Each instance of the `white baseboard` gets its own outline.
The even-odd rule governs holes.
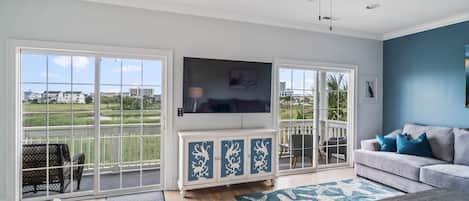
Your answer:
[[[179,190],[178,185],[177,187],[177,183],[176,185],[169,185],[164,188],[164,190]]]

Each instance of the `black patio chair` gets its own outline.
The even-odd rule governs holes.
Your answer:
[[[23,146],[23,158],[22,160],[23,170],[32,169],[27,171],[22,171],[22,177],[23,193],[43,191],[47,190],[47,170],[44,168],[47,167],[47,146],[49,149],[48,159],[49,163],[49,171],[48,175],[49,179],[49,191],[63,193],[70,183],[71,181],[71,165],[73,162],[73,179],[77,181],[77,192],[80,188],[80,185],[83,172],[83,166],[85,158],[84,153],[76,154],[71,160],[68,145],[64,144],[44,144],[28,144]]]
[[[293,134],[295,135],[291,135],[291,148],[290,150],[292,155],[292,159],[291,164],[293,169],[296,168],[297,160],[303,158],[301,157],[308,158],[313,164],[313,149],[314,145],[313,136],[315,136],[311,134],[307,135],[297,134]],[[317,136],[319,142],[321,136]]]
[[[323,147],[324,147],[322,151],[327,154],[328,159],[330,160],[332,156],[332,154],[335,154],[344,155],[345,160],[347,157],[347,138],[343,137],[337,137],[339,138],[333,137],[331,138],[330,138],[326,141],[323,142]],[[327,152],[326,150],[327,148]]]

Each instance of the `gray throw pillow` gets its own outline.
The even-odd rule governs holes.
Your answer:
[[[397,129],[385,135],[387,137],[396,137],[397,135],[398,134],[402,134],[403,132],[403,130],[401,129]]]
[[[455,139],[455,150],[454,163],[456,164],[465,165],[469,165],[469,138],[469,129],[460,129],[456,128],[454,129]]]
[[[412,138],[416,138],[427,131],[429,128],[429,126],[420,125],[408,123],[406,125],[405,123],[403,130],[403,134],[407,134],[411,136]]]

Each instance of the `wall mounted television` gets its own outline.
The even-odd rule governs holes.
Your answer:
[[[271,107],[271,91],[272,63],[268,63],[241,61],[196,58],[184,57],[183,88],[183,101],[184,113],[270,113]]]

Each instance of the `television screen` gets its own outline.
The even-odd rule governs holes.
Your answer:
[[[184,57],[183,95],[184,113],[270,113],[271,99],[271,75],[272,63],[267,63],[238,61],[194,58]]]

